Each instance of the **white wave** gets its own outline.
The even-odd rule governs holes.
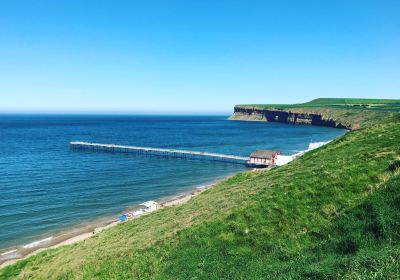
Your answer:
[[[288,155],[278,155],[276,163],[277,166],[280,166],[286,164],[290,162],[296,158],[302,155],[306,152],[316,149],[332,141],[327,141],[325,142],[311,142],[306,150],[302,151],[299,152],[292,155],[286,156]]]
[[[4,252],[0,254],[0,261],[5,261],[18,258],[22,256],[21,255],[16,249],[12,250],[9,251],[5,252]]]
[[[43,243],[45,243],[50,241],[54,238],[53,237],[49,237],[38,241],[33,242],[23,246],[23,248],[28,249],[26,248],[31,248],[36,247],[42,244]]]
[[[3,256],[17,252],[17,250],[15,249],[13,250],[12,250],[2,253],[1,256]]]
[[[318,148],[324,145],[329,143],[330,142],[332,141],[330,140],[331,141],[319,142],[311,142],[309,145],[308,149],[305,151],[310,151]]]
[[[276,162],[276,165],[279,166],[286,164],[293,160],[295,158],[292,156],[278,155]]]

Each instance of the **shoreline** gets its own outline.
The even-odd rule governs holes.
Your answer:
[[[28,244],[15,249],[9,248],[9,251],[0,254],[0,269],[41,252],[48,249],[54,249],[62,246],[74,244],[81,241],[89,238],[99,233],[104,230],[115,226],[122,222],[115,218],[91,224],[86,225],[69,232],[65,232],[54,237],[46,238]],[[193,187],[186,190],[170,196],[156,199],[160,206],[158,210],[163,208],[181,205],[186,203],[194,197],[218,184],[220,182],[229,179],[238,173],[237,171],[236,173],[225,176],[203,186]],[[282,156],[287,158],[281,165],[287,164],[310,151],[325,145],[335,139],[324,142],[318,142],[310,143],[308,149],[289,156]],[[18,254],[13,257],[1,260],[1,256],[7,254]],[[257,171],[261,169],[254,168],[247,171],[251,172]],[[129,209],[134,209],[138,207],[138,205],[127,208],[125,211]],[[129,219],[138,219],[143,215]],[[145,215],[152,213],[146,213]],[[34,245],[36,242],[38,245]],[[33,244],[30,248],[29,246]]]
[[[87,225],[69,232],[65,232],[54,237],[49,237],[15,248],[10,248],[7,251],[0,254],[0,270],[19,261],[30,257],[48,249],[54,249],[62,246],[71,245],[89,238],[105,230],[115,226],[121,223],[116,217],[115,219],[109,219],[93,224],[89,224]],[[157,200],[160,206],[158,210],[168,207],[177,206],[187,203],[192,198],[213,187],[220,182],[229,178],[235,175],[235,173],[216,180],[216,181],[206,185],[193,188],[176,194],[171,196],[158,199]],[[11,255],[11,257],[7,259],[1,259],[1,256],[5,256],[7,255]],[[128,209],[133,209],[139,206],[132,206]],[[142,215],[129,220],[137,219],[144,215]],[[152,213],[147,213],[147,215]]]

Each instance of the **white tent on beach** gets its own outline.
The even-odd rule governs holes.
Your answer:
[[[151,212],[155,211],[159,208],[159,204],[157,202],[153,201],[149,201],[145,202],[139,205],[144,207],[143,211],[147,212]]]

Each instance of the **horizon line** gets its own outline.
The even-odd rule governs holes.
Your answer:
[[[234,112],[222,111],[192,111],[194,112],[186,111],[82,111],[77,111],[0,111],[0,115],[172,115],[206,115],[230,115]]]

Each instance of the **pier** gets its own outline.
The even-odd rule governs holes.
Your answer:
[[[108,144],[104,144],[85,142],[76,141],[70,143],[71,148],[76,149],[83,149],[104,151],[117,152],[129,153],[146,154],[158,156],[180,158],[196,159],[200,159],[216,161],[221,161],[235,163],[247,164],[251,158],[247,157],[243,157],[239,156],[214,153],[193,151],[172,149],[155,148],[147,147],[131,146]]]

